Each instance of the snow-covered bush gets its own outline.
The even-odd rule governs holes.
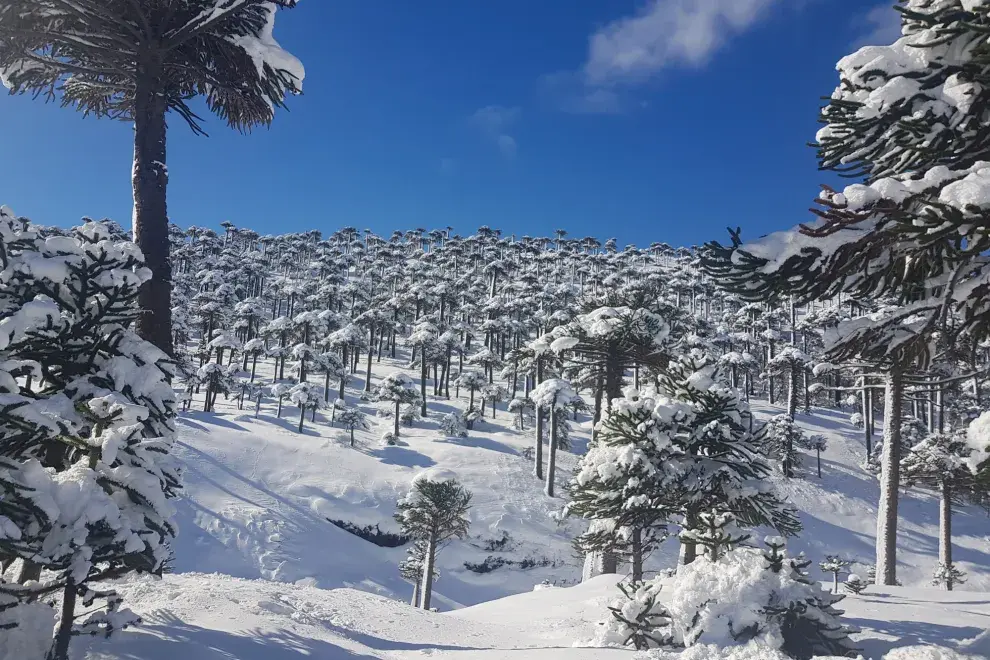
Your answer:
[[[657,601],[662,587],[657,581],[624,584],[620,582],[617,586],[622,594],[608,608],[612,616],[603,622],[597,638],[601,646],[631,646],[637,650],[644,650],[671,645],[670,618],[664,607]]]
[[[804,572],[809,562],[800,558],[788,558],[781,537],[770,537],[766,540],[767,550],[763,552],[749,548],[741,548],[728,553],[716,562],[704,557],[680,569],[671,586],[667,607],[671,618],[675,641],[688,647],[698,644],[711,643],[721,646],[734,646],[757,640],[779,649],[792,658],[806,659],[816,655],[853,655],[853,647],[847,636],[852,630],[839,621],[840,612],[832,607],[844,597],[827,593]]]
[[[669,643],[688,648],[710,645],[723,650],[757,644],[756,648],[774,649],[786,658],[807,660],[816,655],[855,656],[855,650],[847,635],[854,631],[840,621],[841,612],[832,607],[844,597],[830,594],[808,578],[804,570],[811,563],[799,557],[790,559],[786,554],[782,537],[767,537],[765,552],[752,548],[740,548],[727,553],[716,560],[703,556],[680,568],[667,587],[668,598],[665,605],[657,604],[655,595],[659,590],[659,580],[654,581],[651,588],[642,591],[642,598],[631,598],[625,606],[637,621],[668,620]],[[615,633],[611,637],[601,634],[595,641],[604,645],[622,643]],[[646,602],[652,596],[652,609],[646,613],[638,604]],[[605,630],[618,631],[617,626],[606,622]],[[759,658],[776,657],[771,653]]]
[[[867,589],[868,585],[867,581],[863,580],[858,574],[852,573],[847,578],[843,584],[843,588],[849,593],[858,595]]]

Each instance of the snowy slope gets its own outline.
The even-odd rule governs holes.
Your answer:
[[[863,433],[848,424],[848,413],[825,409],[814,409],[811,415],[797,415],[797,421],[807,432],[827,435],[828,449],[822,454],[822,479],[816,476],[814,455],[805,455],[798,479],[776,481],[778,488],[799,511],[804,530],[791,544],[792,549],[803,551],[816,562],[828,554],[838,554],[861,565],[852,567],[865,577],[865,568],[875,562],[876,508],[879,497],[879,481],[861,467],[866,455]],[[902,490],[899,502],[898,552],[897,576],[903,586],[928,587],[938,554],[938,499],[928,492],[918,489]],[[954,561],[968,574],[967,583],[960,588],[981,591],[990,591],[990,518],[986,512],[971,506],[955,510],[953,518],[953,539]],[[763,403],[752,406],[759,416],[766,416],[782,412]]]
[[[417,657],[428,654],[486,658],[629,657],[625,651],[570,650],[573,641],[589,638],[615,591],[612,576],[573,589],[531,590],[544,580],[565,584],[579,579],[580,563],[569,545],[581,522],[559,518],[564,498],[547,498],[522,452],[532,444],[532,431],[516,432],[503,403],[497,418],[480,421],[466,439],[443,439],[436,430],[439,413],[466,406],[466,397],[448,402],[430,397],[430,418],[402,428],[403,447],[383,447],[378,437],[392,426],[389,418],[373,419],[373,430],[357,433],[357,447],[350,448],[345,430],[331,427],[322,413],[297,434],[298,410],[286,402],[281,420],[275,417],[275,402],[266,399],[256,419],[250,402],[240,411],[234,401],[217,401],[217,413],[196,412],[200,399],[180,418],[180,457],[185,465],[185,496],[179,503],[175,574],[158,583],[136,580],[123,587],[127,604],[147,618],[144,629],[91,645],[92,660],[172,658],[182,639],[196,644],[197,654],[187,660],[261,657],[276,660],[307,654],[316,658]],[[966,592],[945,593],[926,588],[937,551],[937,505],[931,496],[913,491],[903,497],[898,571],[902,582],[913,589],[871,590],[845,601],[852,623],[864,628],[863,647],[876,657],[892,646],[914,641],[951,643],[973,637],[990,625],[990,596],[974,590],[990,591],[989,523],[985,513],[968,509],[957,514],[954,537],[958,562],[970,574]],[[800,512],[806,531],[791,544],[817,562],[828,552],[872,564],[878,485],[860,466],[865,452],[860,434],[845,422],[846,413],[818,410],[798,420],[807,430],[828,435],[821,481],[814,474],[814,457],[807,458],[800,478],[778,483]],[[453,543],[440,554],[435,603],[446,615],[423,612],[405,605],[412,587],[399,578],[397,568],[405,550],[378,547],[328,523],[327,517],[398,530],[390,516],[416,473],[435,466],[451,470],[475,493],[470,539]],[[530,568],[504,567],[481,576],[464,568],[464,561],[480,562],[490,555],[513,560],[546,559],[553,565]],[[582,417],[572,435],[574,453],[564,452],[558,462],[557,485],[564,484],[587,441],[588,418]],[[348,386],[348,403],[373,414],[375,405],[357,398],[364,384],[359,377]],[[650,560],[648,569],[672,565],[677,545],[671,542]],[[375,365],[374,382],[404,364],[387,359]],[[505,551],[483,548],[506,532],[511,538]],[[753,406],[762,418],[780,411],[759,402]]]
[[[614,649],[572,648],[573,641],[590,637],[608,602],[614,597],[615,576],[603,576],[575,587],[546,589],[518,595],[445,614],[430,613],[383,597],[351,589],[326,591],[311,587],[192,573],[168,576],[162,581],[135,579],[119,587],[133,608],[146,619],[143,627],[110,640],[80,640],[76,649],[85,649],[84,660],[169,660],[180,656],[185,660],[296,660],[302,656],[321,660],[396,659],[432,657],[460,660],[593,660],[633,659],[633,651]],[[879,658],[891,648],[922,643],[958,647],[980,634],[990,619],[989,594],[947,593],[933,590],[896,588],[844,600],[849,618],[865,631],[856,638],[866,657]],[[967,650],[972,654],[986,654],[990,649],[986,638]]]
[[[238,411],[235,402],[219,400],[216,413],[188,412],[180,420],[180,455],[185,464],[185,498],[178,505],[180,534],[176,549],[176,571],[220,572],[237,577],[270,579],[329,588],[347,586],[402,599],[410,596],[412,587],[399,579],[397,567],[406,550],[380,548],[328,523],[329,518],[398,531],[392,519],[396,501],[406,493],[415,474],[434,465],[453,471],[474,493],[469,540],[451,543],[439,556],[438,606],[445,610],[527,590],[544,580],[573,580],[581,575],[569,542],[579,527],[579,521],[559,521],[563,498],[547,498],[522,451],[531,444],[531,432],[515,432],[503,403],[497,417],[479,421],[467,439],[444,439],[438,434],[436,416],[452,409],[445,401],[430,401],[431,418],[401,429],[402,447],[383,447],[378,437],[391,427],[391,418],[371,418],[374,429],[356,434],[357,446],[351,449],[346,431],[332,427],[321,412],[313,425],[307,417],[304,435],[296,432],[298,409],[285,403],[282,419],[276,419],[274,402],[266,401],[257,420],[252,410]],[[482,575],[464,569],[464,562],[481,563],[489,554],[511,560],[533,559],[551,564],[525,570],[504,568]],[[574,455],[563,453],[558,462],[558,483],[563,485],[573,469]],[[485,542],[499,539],[508,532],[510,552],[483,550]],[[348,388],[348,402],[374,414],[374,404],[360,402]],[[385,360],[375,374],[384,375],[401,365]],[[575,437],[575,450],[587,443]],[[358,390],[364,385],[359,379],[352,384]],[[465,407],[467,400],[451,403]]]

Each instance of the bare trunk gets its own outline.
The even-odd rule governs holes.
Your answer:
[[[168,174],[166,164],[166,98],[159,93],[160,82],[156,71],[139,71],[136,83],[134,107],[134,159],[132,177],[133,199],[133,233],[135,242],[143,252],[146,266],[152,271],[152,278],[140,288],[139,303],[142,313],[137,322],[137,333],[169,355],[173,355],[171,313],[171,265],[169,253],[167,198]]]
[[[74,583],[70,579],[63,590],[63,600],[60,620],[53,643],[47,655],[46,660],[68,660],[69,645],[72,635],[72,629],[77,595]]]
[[[888,586],[896,584],[896,543],[898,518],[899,454],[901,438],[900,430],[902,413],[903,385],[901,374],[895,367],[888,374],[886,380],[884,431],[884,442],[881,463],[881,487],[878,511],[876,545],[876,584]]]
[[[429,537],[424,560],[424,571],[422,581],[423,584],[420,603],[421,609],[430,610],[432,592],[434,568],[436,549],[436,535],[434,534]]]
[[[634,528],[632,538],[632,550],[631,555],[632,573],[631,578],[634,583],[643,580],[643,554],[642,531],[640,528]]]
[[[951,544],[952,524],[951,495],[951,488],[948,482],[943,482],[941,487],[939,529],[939,562],[946,568],[952,568],[952,548]],[[953,590],[951,574],[946,580],[944,584],[945,589],[949,591]]]
[[[550,411],[550,431],[546,480],[545,491],[547,496],[554,497],[555,462],[556,458],[556,440],[559,414],[555,405],[552,405]]]

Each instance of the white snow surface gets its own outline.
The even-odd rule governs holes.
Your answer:
[[[502,403],[494,420],[489,412],[464,438],[442,438],[437,433],[440,416],[467,407],[467,391],[451,401],[434,398],[429,387],[429,418],[401,428],[400,445],[384,447],[377,438],[393,424],[390,417],[375,419],[370,430],[357,429],[352,449],[347,430],[329,425],[330,410],[323,410],[297,434],[295,407],[285,401],[282,420],[275,418],[276,401],[265,399],[256,420],[250,403],[240,412],[234,399],[217,401],[215,413],[202,413],[202,394],[180,418],[177,456],[185,466],[185,495],[176,504],[179,530],[174,571],[159,581],[133,578],[120,586],[126,606],[145,618],[144,624],[107,640],[76,639],[72,656],[92,660],[230,660],[393,658],[417,657],[562,659],[635,657],[631,650],[571,648],[575,641],[591,638],[617,592],[613,575],[575,586],[582,569],[569,544],[583,522],[561,518],[564,498],[547,498],[522,451],[532,445],[532,430],[516,431]],[[864,630],[856,638],[866,658],[880,659],[889,649],[917,644],[938,644],[957,649],[990,628],[990,523],[985,512],[966,507],[955,514],[953,539],[957,566],[969,574],[963,590],[947,593],[928,586],[937,555],[938,503],[931,495],[914,490],[901,494],[898,575],[905,587],[872,588],[839,604],[852,624]],[[819,410],[796,418],[805,431],[827,436],[820,481],[815,475],[814,456],[805,456],[798,478],[776,484],[801,513],[804,533],[789,542],[790,553],[804,551],[813,562],[812,575],[830,584],[830,576],[817,574],[817,562],[832,553],[856,562],[849,569],[863,575],[873,560],[879,483],[861,467],[865,454],[861,432],[848,424],[849,411]],[[399,531],[391,516],[413,480],[423,473],[454,475],[473,493],[470,537],[447,545],[440,553],[434,603],[441,613],[424,612],[407,605],[413,587],[399,578],[397,567],[407,548],[380,548],[329,523],[328,518]],[[574,425],[571,451],[559,451],[557,482],[562,487],[586,448],[591,423],[583,413]],[[480,563],[490,555],[514,561],[530,558],[551,563],[526,570],[510,565],[481,575],[465,569],[464,562]],[[647,562],[648,571],[674,566],[677,545],[669,542]],[[364,386],[360,373],[347,388],[347,405],[373,414],[375,405],[355,396]],[[406,369],[401,355],[375,364],[372,386],[388,373]],[[484,543],[500,539],[504,531],[510,538],[508,551],[487,550]],[[754,410],[764,419],[782,411],[755,401]],[[986,657],[989,640],[973,641],[975,657]],[[534,590],[547,580],[559,587]]]

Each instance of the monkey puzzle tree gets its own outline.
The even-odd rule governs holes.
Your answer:
[[[0,0],[0,80],[14,93],[29,93],[72,106],[86,114],[134,122],[133,235],[154,275],[141,289],[140,304],[143,311],[137,326],[140,335],[171,355],[171,273],[167,216],[166,115],[171,109],[198,134],[204,134],[200,120],[188,103],[201,95],[209,108],[232,127],[242,131],[270,123],[287,95],[300,92],[304,73],[301,63],[277,45],[272,36],[276,8],[294,8],[294,0]]]
[[[895,306],[841,323],[827,337],[826,359],[880,368],[886,385],[883,460],[877,538],[877,581],[888,586],[896,582],[896,541],[899,474],[898,447],[905,387],[909,370],[929,367],[936,332],[955,343],[985,339],[990,323],[990,262],[985,257],[990,241],[985,229],[990,213],[990,140],[983,129],[988,105],[988,52],[983,44],[990,22],[985,3],[965,0],[904,0],[900,8],[902,37],[889,46],[865,47],[839,61],[840,83],[821,112],[823,127],[816,137],[821,168],[865,179],[839,192],[826,187],[818,199],[818,220],[744,245],[734,231],[731,246],[708,243],[703,254],[704,268],[724,287],[748,301],[793,296],[798,303],[847,295],[866,301],[894,300]]]

